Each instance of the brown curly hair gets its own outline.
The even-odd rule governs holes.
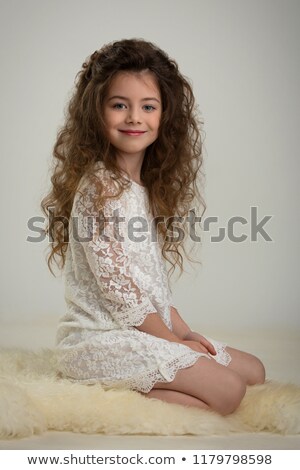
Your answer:
[[[200,169],[203,160],[202,153],[201,122],[196,111],[195,100],[191,86],[188,81],[179,71],[177,63],[158,47],[152,43],[141,39],[126,39],[110,43],[95,51],[83,65],[75,80],[75,89],[68,106],[64,125],[58,132],[53,151],[54,165],[51,179],[52,187],[50,193],[41,201],[41,207],[48,220],[46,231],[50,236],[52,244],[48,260],[48,267],[53,274],[51,267],[54,260],[59,268],[64,268],[65,256],[69,238],[68,225],[55,222],[69,220],[76,190],[83,175],[91,171],[95,162],[102,161],[107,169],[111,171],[120,183],[120,194],[126,185],[116,162],[115,152],[106,135],[103,117],[103,104],[113,78],[120,71],[140,72],[146,70],[150,71],[155,75],[162,98],[162,113],[157,140],[146,149],[141,171],[141,181],[148,191],[151,212],[154,218],[163,216],[166,223],[156,225],[158,233],[163,239],[162,254],[166,260],[170,262],[172,271],[179,265],[181,276],[183,269],[183,259],[181,249],[190,261],[196,261],[188,256],[184,244],[184,240],[174,241],[174,216],[186,218],[192,204],[198,203],[204,214],[206,206],[198,188],[199,178],[204,175]],[[55,209],[55,220],[49,221],[50,208]],[[101,194],[99,194],[99,207],[104,207],[101,203]]]

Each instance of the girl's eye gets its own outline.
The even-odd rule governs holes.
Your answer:
[[[155,109],[152,105],[145,105],[144,107],[146,111],[151,111]]]
[[[118,109],[125,109],[121,107],[125,106],[125,105],[121,103],[117,103],[113,105],[113,108]]]

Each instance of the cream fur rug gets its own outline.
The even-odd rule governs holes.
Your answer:
[[[148,399],[136,392],[125,390],[114,390],[104,391],[100,385],[89,386],[71,383],[65,380],[58,380],[55,375],[55,353],[51,350],[42,350],[35,352],[18,349],[1,349],[0,354],[0,437],[4,439],[25,437],[48,430],[111,434],[186,435],[218,435],[236,432],[259,432],[263,431],[284,434],[300,434],[300,387],[292,384],[283,384],[272,382],[250,387],[239,409],[232,415],[223,417],[212,412],[165,403],[154,399]]]

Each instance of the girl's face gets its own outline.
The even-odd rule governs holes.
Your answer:
[[[118,154],[124,159],[134,159],[138,162],[142,161],[147,147],[157,139],[162,110],[162,106],[160,92],[154,76],[151,72],[145,71],[138,73],[124,71],[117,74],[113,79],[104,103],[104,120],[108,137],[112,145],[118,150]]]

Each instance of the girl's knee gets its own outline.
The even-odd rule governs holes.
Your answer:
[[[232,371],[227,371],[229,372],[227,376],[226,381],[222,390],[217,407],[217,410],[220,414],[225,415],[229,414],[235,411],[239,406],[246,392],[246,383],[242,377],[238,374]]]
[[[259,384],[263,384],[265,381],[266,374],[264,365],[263,364],[257,357],[256,374],[256,379],[255,383]]]
[[[252,357],[251,374],[248,381],[248,385],[261,384],[265,383],[265,377],[266,373],[265,372],[265,368],[263,364],[257,357],[253,356]]]

